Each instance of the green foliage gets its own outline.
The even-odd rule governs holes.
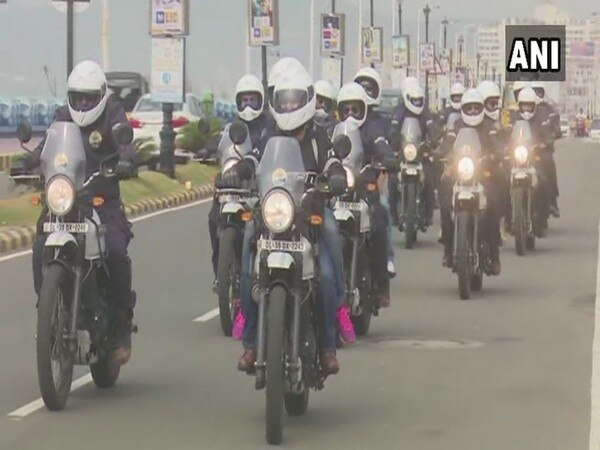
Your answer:
[[[222,123],[217,119],[213,117],[207,119],[211,131],[206,135],[201,134],[198,128],[198,122],[193,122],[183,127],[177,137],[177,147],[181,149],[194,152],[203,148],[221,132],[222,128]]]

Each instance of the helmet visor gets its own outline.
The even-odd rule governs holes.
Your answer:
[[[291,113],[299,110],[308,104],[309,99],[307,90],[293,89],[287,89],[285,90],[275,91],[273,95],[273,108],[278,113]]]
[[[413,106],[414,106],[418,108],[422,107],[424,105],[424,101],[423,97],[410,97],[409,95],[408,100]]]
[[[492,112],[493,112],[499,109],[499,97],[490,97],[485,100],[485,107],[487,111]]]
[[[478,103],[467,103],[461,107],[463,113],[468,116],[476,116],[480,115],[483,111],[484,106],[482,104]]]
[[[333,106],[333,102],[331,99],[318,95],[316,97],[316,108],[318,109],[322,109],[328,113],[332,112]]]
[[[360,77],[356,79],[357,83],[361,85],[369,97],[373,99],[377,99],[379,95],[379,88],[375,80],[371,78],[364,77]]]
[[[344,121],[345,120],[350,117],[352,117],[360,121],[362,121],[365,117],[366,112],[364,103],[359,101],[348,101],[340,103],[338,109],[340,120]]]
[[[262,101],[262,95],[258,92],[239,92],[236,98],[237,107],[239,111],[243,111],[245,108],[249,107],[255,111],[259,111],[261,107]]]
[[[534,113],[535,109],[536,106],[534,102],[519,102],[518,106],[519,108],[519,112],[521,113],[525,113],[529,112],[530,113]]]
[[[451,101],[455,103],[460,103],[462,98],[462,94],[454,94],[450,96]]]
[[[69,91],[68,96],[69,103],[72,108],[77,111],[81,112],[85,112],[89,111],[93,109],[99,105],[102,99],[102,93],[99,91],[82,92],[78,91]]]
[[[542,87],[537,87],[533,88],[534,91],[539,98],[544,98],[545,94],[545,89]]]

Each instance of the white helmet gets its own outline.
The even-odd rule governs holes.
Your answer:
[[[315,94],[320,97],[330,100],[331,103],[328,111],[322,108],[317,108],[315,113],[317,117],[324,119],[329,116],[333,108],[336,98],[333,85],[327,80],[318,80],[314,86],[315,90]]]
[[[263,85],[259,78],[250,74],[246,74],[237,82],[235,93],[235,97],[238,115],[244,121],[249,122],[259,117],[263,111],[264,103],[264,90]],[[258,94],[260,98],[256,101],[251,103],[242,102],[242,98],[244,94]]]
[[[337,97],[337,103],[338,113],[340,120],[356,124],[359,128],[365,123],[367,114],[368,102],[368,96],[362,87],[362,86],[354,82],[344,84],[340,90]]]
[[[523,88],[527,87],[531,87],[529,82],[525,81],[515,81],[513,84],[513,92],[515,100],[518,101],[518,97],[519,93]]]
[[[278,80],[274,87],[272,103],[270,107],[271,112],[279,128],[284,131],[292,131],[299,128],[314,118],[316,107],[316,96],[314,90],[313,81],[306,71],[294,71],[285,74]]]
[[[424,90],[418,83],[414,83],[410,82],[402,91],[405,106],[408,110],[417,115],[421,114],[424,108]]]
[[[76,65],[68,78],[68,98],[67,102],[71,117],[74,123],[81,127],[85,127],[94,123],[104,112],[109,95],[107,88],[107,82],[105,74],[101,67],[95,61],[87,60]]]
[[[366,92],[369,106],[377,106],[381,103],[382,92],[381,88],[382,82],[380,74],[372,67],[363,67],[358,72],[354,78],[355,82],[361,85]]]
[[[450,90],[450,103],[453,109],[457,111],[461,110],[461,100],[462,96],[465,92],[465,88],[462,83],[456,82],[458,83],[453,84]],[[453,96],[455,98],[453,101]]]
[[[269,73],[267,85],[268,89],[268,99],[270,103],[273,92],[273,90],[279,79],[284,75],[289,73],[298,71],[302,71],[306,72],[305,67],[296,58],[290,57],[285,57],[280,59],[274,64]]]
[[[530,120],[534,115],[536,110],[537,104],[537,96],[534,90],[530,87],[526,87],[521,89],[518,96],[518,109],[520,114],[522,118],[526,120]]]
[[[492,81],[488,80],[484,80],[479,84],[478,89],[484,101],[484,105],[485,107],[484,112],[486,116],[495,121],[499,120],[500,108],[500,91],[497,85]]]
[[[463,122],[468,126],[475,127],[482,123],[484,116],[484,103],[483,98],[478,89],[472,88],[467,90],[466,90],[462,96],[461,105],[461,117]]]
[[[539,104],[545,101],[545,86],[544,82],[540,81],[533,81],[530,85],[530,86],[534,91],[536,93],[537,101],[536,99],[537,104]]]

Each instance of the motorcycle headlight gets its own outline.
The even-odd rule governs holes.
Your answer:
[[[404,159],[408,162],[410,162],[414,161],[417,157],[418,153],[417,149],[415,145],[411,143],[410,143],[405,146],[404,147],[403,151],[404,155]]]
[[[291,227],[294,217],[295,209],[294,204],[290,196],[282,190],[276,189],[267,194],[263,201],[262,211],[263,219],[270,231],[277,234],[284,232]]]
[[[355,181],[355,176],[352,170],[349,168],[345,166],[344,165],[344,169],[346,173],[347,183],[348,188],[352,189],[353,187],[354,189]]]
[[[526,164],[528,159],[528,149],[524,146],[517,146],[514,152],[515,161],[519,164]]]
[[[72,209],[75,197],[75,191],[71,182],[65,176],[58,176],[49,181],[46,190],[46,203],[51,213],[57,216],[64,216]]]
[[[458,164],[458,176],[461,181],[468,181],[472,179],[474,174],[475,167],[474,163],[472,159],[468,157],[463,157]]]
[[[235,166],[239,161],[238,159],[234,158],[229,158],[223,163],[221,173],[223,174],[228,170]]]

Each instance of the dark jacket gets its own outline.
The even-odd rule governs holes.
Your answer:
[[[117,163],[119,159],[131,162],[133,165],[137,164],[137,156],[132,144],[124,146],[113,140],[112,128],[117,124],[127,124],[128,122],[122,102],[109,99],[103,113],[92,125],[80,128],[86,155],[86,178],[100,169],[100,162],[115,152],[119,152],[109,163]],[[119,182],[117,178],[103,178],[93,183],[92,195],[100,196],[107,200],[118,199],[120,195]],[[40,158],[45,142],[45,137],[28,158],[25,166],[31,169],[40,165]],[[68,107],[65,105],[57,109],[54,119],[55,122],[72,122]],[[97,131],[102,137],[101,142],[94,147],[89,141],[95,142],[90,136]]]
[[[501,155],[503,149],[501,141],[499,136],[497,127],[495,125],[495,121],[491,120],[486,121],[485,117],[481,124],[476,127],[470,127],[475,129],[478,134],[483,156],[496,155]],[[463,121],[461,118],[455,124],[454,129],[447,134],[442,146],[442,152],[447,155],[453,150],[453,146],[457,136],[462,128],[470,128]]]
[[[263,113],[258,117],[250,122],[246,121],[240,120],[245,124],[248,129],[249,136],[252,144],[252,148],[257,148],[264,133],[267,125],[267,113]],[[219,144],[221,140],[223,131],[222,131],[206,146],[206,150],[211,154],[217,153]]]
[[[415,114],[411,111],[403,104],[396,107],[392,115],[389,134],[389,139],[395,150],[399,150],[399,146],[402,145],[401,129],[405,119],[409,117],[413,117],[418,119],[421,127],[421,134],[424,139],[431,138],[430,131],[430,126],[432,123],[432,118],[430,112],[426,107],[420,115]]]
[[[377,111],[370,111],[365,122],[360,129],[362,141],[365,153],[365,164],[369,163],[374,159],[382,161],[388,157],[393,157],[395,156],[387,138],[389,133],[390,126],[390,122]]]
[[[336,126],[340,122],[333,116],[328,114],[327,118],[323,119],[317,118],[315,115],[314,122],[315,126],[323,128],[326,132],[330,140],[331,139]]]

